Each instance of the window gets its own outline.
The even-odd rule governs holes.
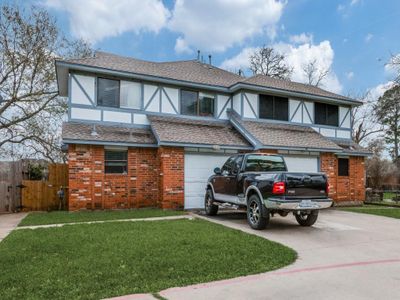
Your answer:
[[[338,161],[338,176],[349,176],[349,159],[347,158],[339,158]]]
[[[286,98],[268,95],[259,95],[259,116],[260,118],[277,120],[288,121],[288,99]]]
[[[226,172],[230,173],[232,169],[233,163],[236,157],[234,156],[231,157],[226,161],[221,170],[221,172]]]
[[[113,107],[117,107],[135,109],[141,109],[141,96],[142,92],[141,88],[141,84],[137,82],[117,80],[98,77],[97,80],[97,104],[100,106]]]
[[[315,124],[328,125],[337,127],[338,125],[339,120],[338,115],[338,107],[337,105],[333,105],[315,102]]]
[[[243,155],[238,155],[240,156],[237,156],[233,163],[232,172],[234,174],[238,174],[241,168],[243,160]]]
[[[127,81],[121,81],[120,84],[120,107],[124,108],[139,109],[141,108],[141,95],[142,91],[141,88],[141,84],[137,82]]]
[[[186,115],[201,116],[214,116],[214,95],[211,94],[201,93],[195,91],[181,90],[181,113]]]
[[[114,107],[119,107],[119,103],[120,103],[119,99],[120,89],[120,84],[119,80],[115,80],[103,78],[98,78],[97,83],[97,104],[101,106]]]
[[[281,171],[286,171],[286,167],[283,158],[280,156],[258,155],[249,155],[246,160],[245,167],[245,171],[256,172],[260,172]]]
[[[118,174],[126,174],[127,172],[127,150],[105,150],[105,173]]]

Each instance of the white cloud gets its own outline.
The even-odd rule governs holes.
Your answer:
[[[365,42],[368,42],[366,43],[370,42],[373,37],[373,34],[369,33],[365,36]]]
[[[193,51],[187,44],[185,40],[180,37],[178,37],[176,41],[175,46],[174,48],[176,53],[181,54],[189,54],[193,52]]]
[[[346,77],[349,81],[350,80],[354,78],[354,72],[351,71],[346,73]]]
[[[245,70],[249,68],[249,62],[250,56],[259,48],[253,47],[245,47],[247,48],[243,48],[241,52],[235,56],[231,58],[224,60],[220,66],[222,68],[230,71]]]
[[[83,38],[92,42],[96,42],[108,37],[117,36],[128,31],[139,33],[143,31],[157,32],[164,27],[170,15],[169,11],[163,4],[161,0],[86,0],[82,1],[78,0],[44,0],[44,4],[49,7],[68,12],[71,31],[74,36]]]
[[[293,35],[289,37],[290,42],[297,44],[312,43],[313,41],[313,36],[312,34],[302,33],[298,35]]]
[[[353,6],[359,3],[361,1],[359,0],[351,0],[350,6]]]
[[[399,54],[392,56],[388,63],[386,65],[385,63],[384,69],[387,75],[392,76],[390,77],[397,76],[400,74],[400,52]]]
[[[181,33],[180,39],[187,45],[192,48],[207,51],[219,51],[221,52],[234,45],[239,45],[256,35],[266,34],[269,38],[273,39],[276,35],[276,26],[281,16],[285,4],[281,1],[275,0],[217,0],[211,1],[193,0],[187,1],[181,0],[177,0],[173,10],[173,15],[168,26],[171,30]]]
[[[308,63],[315,60],[317,65],[318,69],[323,70],[329,69],[332,67],[334,56],[334,52],[329,41],[324,41],[316,45],[307,43],[300,45],[296,45],[285,43],[278,43],[271,46],[286,56],[286,61],[289,66],[293,67],[293,72],[291,80],[299,82],[307,82],[306,74],[304,74],[303,67]],[[224,61],[220,67],[230,70],[247,69],[249,65],[249,56],[258,48],[245,48],[237,55]],[[342,87],[335,73],[332,70],[323,81],[321,87],[330,91],[338,93],[342,92]]]
[[[370,101],[374,101],[378,100],[378,98],[384,94],[384,92],[388,90],[393,87],[394,83],[393,81],[388,81],[390,82],[379,84],[372,88],[368,89],[368,100]]]

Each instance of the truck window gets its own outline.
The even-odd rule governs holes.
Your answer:
[[[247,158],[245,165],[245,171],[249,172],[260,172],[281,171],[286,171],[286,167],[283,158],[280,156],[255,155],[248,155]]]

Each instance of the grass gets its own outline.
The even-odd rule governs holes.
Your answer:
[[[289,248],[262,238],[198,219],[190,220],[179,220],[126,223],[117,222],[113,223],[71,225],[58,228],[25,229],[14,231],[0,243],[0,280],[1,284],[0,299],[96,299],[134,293],[156,293],[163,289],[269,271],[280,268],[296,260],[296,252]]]
[[[342,210],[348,211],[350,212],[363,213],[376,215],[394,218],[400,219],[400,208],[392,207],[386,207],[370,205],[366,205],[362,207],[356,207],[342,208]]]
[[[52,224],[69,223],[77,222],[98,221],[139,218],[158,217],[178,215],[185,214],[185,212],[179,211],[155,209],[139,209],[135,210],[107,211],[91,211],[69,212],[65,211],[43,212],[37,212],[31,213],[20,222],[19,226],[44,225]]]

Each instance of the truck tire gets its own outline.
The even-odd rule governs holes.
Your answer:
[[[312,226],[317,220],[319,211],[313,211],[309,214],[305,214],[299,213],[301,214],[295,214],[296,219],[298,223],[302,226]]]
[[[211,189],[207,189],[207,191],[205,197],[205,211],[206,215],[211,216],[213,216],[217,214],[218,212],[218,206],[214,204],[213,203],[213,195]]]
[[[261,200],[257,195],[254,194],[249,197],[247,204],[247,219],[248,223],[252,229],[260,230],[265,229],[269,222],[269,213],[267,209],[263,204]]]

